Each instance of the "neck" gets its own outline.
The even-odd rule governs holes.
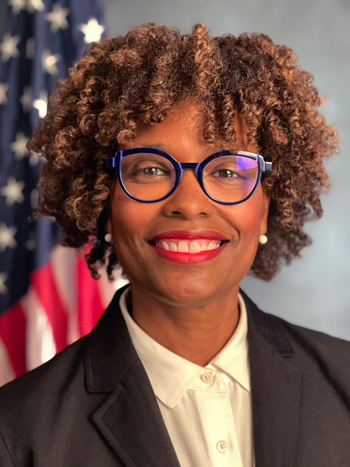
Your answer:
[[[132,315],[135,322],[151,337],[157,342],[174,353],[200,366],[205,366],[216,356],[229,340],[236,329],[239,319],[238,296],[238,286],[212,301],[196,306],[173,304],[166,303],[160,299],[141,290],[136,286],[132,285],[128,300],[132,302]]]

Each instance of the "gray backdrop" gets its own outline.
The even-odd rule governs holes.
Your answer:
[[[132,27],[148,21],[179,28],[183,32],[189,32],[194,23],[202,22],[209,27],[213,36],[229,32],[236,35],[242,32],[262,32],[268,34],[275,42],[292,47],[300,58],[300,65],[314,74],[316,86],[328,100],[324,106],[324,115],[341,132],[340,153],[325,162],[333,184],[331,192],[321,198],[325,213],[321,219],[307,226],[307,232],[313,237],[313,245],[302,252],[302,257],[283,269],[269,284],[247,276],[240,285],[262,309],[280,316],[292,322],[350,340],[350,185],[348,181],[350,174],[350,160],[348,153],[350,146],[349,128],[350,124],[350,0],[217,0],[213,1],[195,0],[104,0],[107,12],[108,32],[110,36],[124,34]]]

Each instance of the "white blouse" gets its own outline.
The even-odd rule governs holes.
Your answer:
[[[186,467],[255,467],[252,416],[252,405],[247,335],[247,316],[245,304],[241,295],[239,297],[240,319],[235,332],[223,349],[218,353],[206,367],[199,366],[183,358],[163,347],[142,330],[135,322],[127,311],[126,300],[128,289],[121,295],[120,305],[132,342],[147,373],[155,394],[166,426],[181,466]]]

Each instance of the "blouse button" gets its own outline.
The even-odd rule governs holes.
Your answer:
[[[203,383],[208,384],[212,383],[214,377],[212,373],[208,371],[206,371],[201,375],[201,379]]]
[[[228,443],[224,440],[221,440],[217,442],[216,447],[219,452],[224,454],[225,453],[228,451],[229,447]]]

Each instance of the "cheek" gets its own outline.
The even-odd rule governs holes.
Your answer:
[[[152,217],[156,214],[153,213],[154,208],[151,204],[147,205],[136,201],[127,196],[118,185],[114,191],[112,201],[111,215],[112,233],[114,243],[117,256],[122,262],[122,258],[127,256],[129,260],[132,255],[136,257],[139,255],[142,244],[145,240],[145,233]]]
[[[255,200],[254,196],[243,203],[231,207],[226,211],[225,216],[227,220],[234,228],[237,233],[240,242],[249,243],[258,239],[260,232],[260,227],[262,215],[262,204],[259,198]]]
[[[133,211],[129,202],[116,195],[113,200],[111,213],[112,235],[114,246],[114,250],[118,258],[118,262],[122,268],[124,273],[129,277],[133,275],[133,271],[138,270],[139,256],[138,252],[140,242],[138,238],[139,234],[137,222],[134,222],[138,217],[136,212]]]
[[[262,214],[262,204],[259,197],[254,200],[254,196],[242,204],[233,206],[230,211],[226,216],[226,220],[232,225],[234,236],[231,248],[227,250],[229,260],[228,261],[229,266],[228,268],[232,273],[236,282],[239,282],[248,272],[252,265],[257,252]]]
[[[142,218],[140,219],[142,212],[137,212],[137,209],[127,200],[123,199],[123,196],[118,196],[118,193],[114,197],[112,205],[112,226],[114,243],[116,247],[122,244],[126,241],[131,240],[138,234],[138,225],[137,218],[142,222]]]

